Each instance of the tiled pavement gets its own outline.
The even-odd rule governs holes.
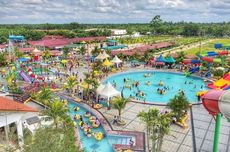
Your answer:
[[[215,124],[215,120],[208,113],[203,107],[202,105],[193,105],[193,116],[195,132],[195,135],[197,151],[202,152],[211,152],[213,144]],[[192,130],[190,122],[191,118],[189,120],[189,129],[183,129],[176,125],[172,125],[171,128],[170,134],[165,136],[162,149],[163,152],[193,152],[193,143]],[[167,108],[164,106],[156,106],[136,103],[130,102],[122,112],[122,119],[126,121],[126,125],[121,127],[121,126],[112,125],[113,129],[118,130],[124,130],[139,131],[146,132],[146,127],[137,116],[138,112],[142,110],[147,110],[151,107],[155,107],[163,110]],[[219,152],[226,152],[230,151],[230,123],[227,122],[226,119],[222,119],[222,124],[220,133],[220,137]],[[117,115],[117,111],[113,109],[109,110],[104,108],[100,110],[108,120],[110,123],[115,115]]]

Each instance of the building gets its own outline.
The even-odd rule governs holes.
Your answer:
[[[123,35],[127,34],[127,31],[124,29],[111,29],[112,35]]]
[[[37,116],[38,112],[37,110],[18,102],[12,100],[12,99],[5,97],[0,97],[0,139],[1,144],[6,144],[10,142],[9,136],[10,132],[12,134],[15,132],[12,132],[12,128],[16,128],[18,142],[19,146],[22,146],[23,142],[23,126],[22,121],[23,123],[23,117],[30,115],[31,116],[36,114]]]

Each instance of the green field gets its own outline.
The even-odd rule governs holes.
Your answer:
[[[218,43],[222,43],[224,45],[229,45],[230,47],[230,38],[228,39],[217,39],[213,40],[213,41],[201,46],[201,53],[205,53],[211,51],[218,51],[216,52],[220,51],[214,48],[214,44]],[[195,47],[197,48],[188,49],[186,52],[185,50],[186,54],[193,54],[193,55],[197,53],[198,51],[199,53],[199,47]]]

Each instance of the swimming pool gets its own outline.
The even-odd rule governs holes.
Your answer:
[[[138,100],[142,100],[147,102],[162,103],[164,104],[170,101],[170,99],[177,95],[179,91],[183,91],[188,99],[191,103],[195,103],[197,102],[197,98],[196,93],[203,90],[208,90],[204,81],[200,78],[192,76],[188,77],[187,77],[180,73],[165,72],[157,71],[139,71],[135,72],[129,72],[117,74],[109,77],[105,80],[104,79],[103,83],[109,82],[112,84],[116,83],[116,90],[117,88],[120,92],[124,86],[123,93],[124,97],[128,98],[128,97],[132,96],[132,97],[137,99]],[[164,87],[166,87],[165,92],[164,94],[159,94],[157,90],[160,89],[164,89]],[[146,94],[142,97],[138,95],[138,90]],[[138,81],[140,86],[136,87],[134,87],[136,86],[131,84]],[[163,86],[159,86],[159,81],[162,81],[164,85]],[[125,82],[124,83],[124,79],[129,80]],[[150,82],[147,84],[148,80]]]
[[[107,135],[102,139],[103,140],[98,141],[93,137],[87,137],[84,133],[84,131],[79,128],[81,127],[78,127],[78,131],[80,136],[80,139],[82,143],[85,152],[114,152],[114,150],[112,146],[114,144],[120,144],[127,145],[129,144],[129,140],[134,137],[127,136]],[[70,114],[71,118],[74,118],[75,114],[78,114],[83,116],[83,120],[87,123],[90,124],[88,118],[86,118],[82,115],[88,110],[86,109],[79,104],[75,103],[74,101],[70,101],[68,105],[69,111],[69,116]],[[104,129],[101,125],[97,128],[92,128],[92,131],[96,133],[99,132],[103,132],[101,133],[105,134],[105,130]],[[76,106],[77,106],[81,107],[79,111],[75,111],[72,109]],[[77,124],[78,126],[79,121],[75,121]]]

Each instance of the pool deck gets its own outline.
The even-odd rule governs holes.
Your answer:
[[[213,145],[215,122],[213,118],[208,113],[204,108],[203,105],[193,105],[192,108],[194,126],[195,138],[192,133],[191,122],[191,115],[189,110],[190,117],[188,121],[189,127],[188,129],[184,129],[176,125],[171,125],[171,129],[170,134],[165,136],[162,148],[162,152],[192,152],[195,146],[197,151],[206,152],[211,152]],[[129,102],[126,107],[122,113],[122,119],[128,123],[124,126],[118,126],[112,124],[113,117],[119,113],[114,109],[108,110],[105,108],[100,109],[100,110],[108,120],[114,129],[118,130],[129,131],[135,131],[146,132],[146,127],[144,124],[137,116],[138,113],[143,110],[146,111],[150,108],[154,107],[163,110],[169,110],[164,106],[156,106],[144,104]],[[219,152],[228,152],[230,149],[230,123],[227,123],[227,119],[223,119],[221,129],[220,139]],[[196,141],[196,147],[193,143],[193,137]]]

